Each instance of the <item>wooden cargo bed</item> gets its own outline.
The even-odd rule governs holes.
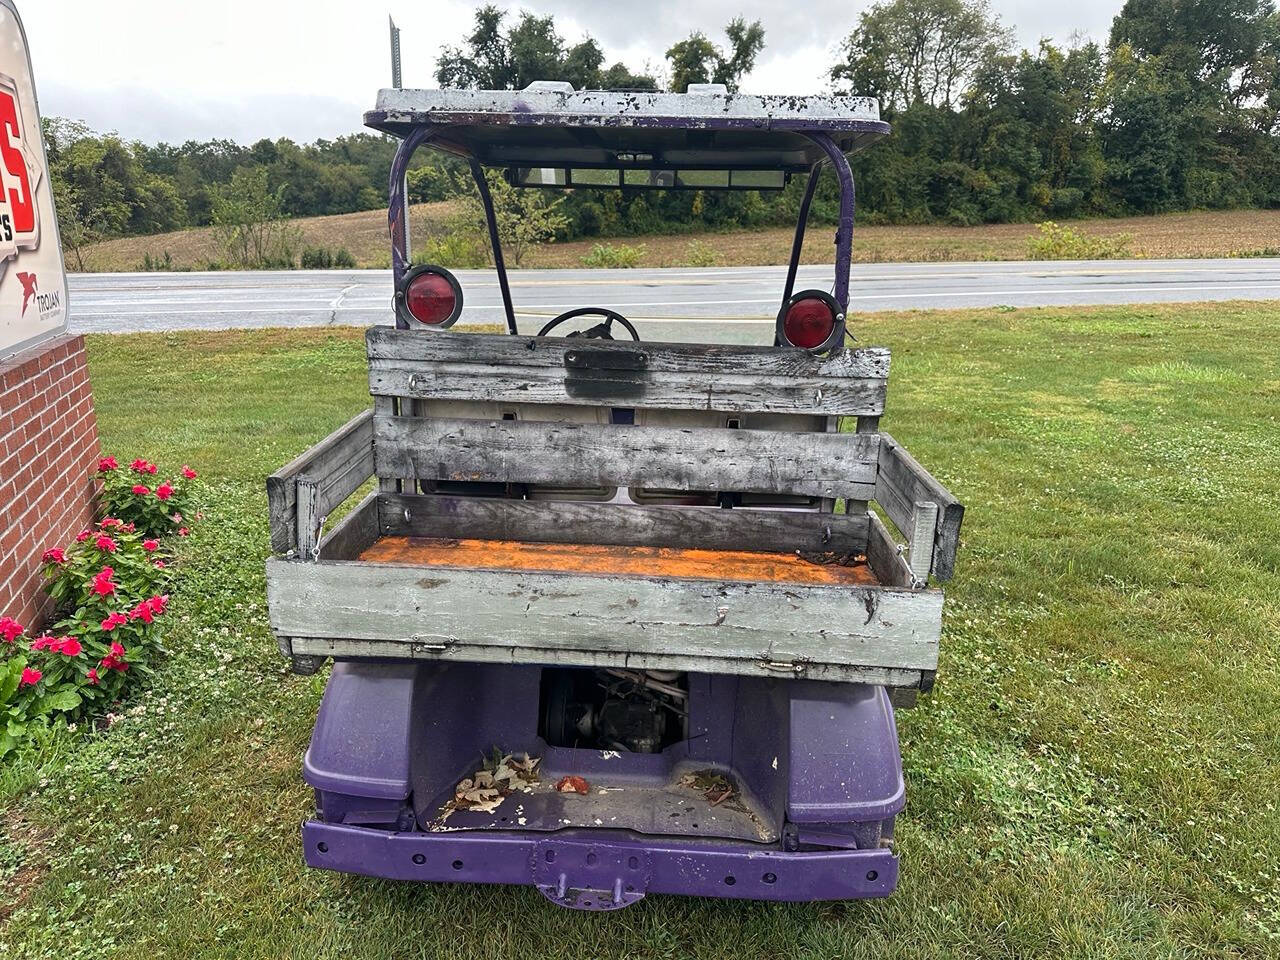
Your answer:
[[[898,687],[928,687],[936,670],[943,594],[929,579],[946,580],[952,573],[963,507],[890,437],[876,430],[888,371],[888,352],[873,347],[822,358],[791,349],[644,344],[372,329],[368,336],[373,407],[267,480],[274,556],[267,564],[271,627],[298,669],[314,668],[323,657],[382,657],[670,670],[866,682]],[[378,489],[322,538],[326,518],[373,476]],[[908,542],[901,546],[867,503],[875,500]],[[856,430],[838,430],[840,415]]]
[[[805,584],[878,585],[864,554],[807,554],[729,550],[668,548],[606,544],[577,544],[535,543],[525,541],[386,536],[359,553],[359,561],[426,567],[442,566],[475,569],[624,576],[628,575],[746,583],[757,582]]]

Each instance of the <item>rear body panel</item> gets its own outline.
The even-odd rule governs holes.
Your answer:
[[[897,862],[886,845],[905,796],[892,711],[883,689],[867,686],[696,675],[689,678],[690,737],[657,754],[550,747],[538,734],[538,667],[463,664],[343,663],[334,667],[304,766],[305,779],[316,789],[320,818],[305,827],[306,855],[311,865],[391,878],[534,884],[557,900],[592,901],[591,909],[608,908],[601,898],[620,877],[622,894],[643,895],[646,891],[788,900],[883,895],[893,890]],[[542,758],[540,783],[511,793],[494,810],[449,810],[456,786],[494,746]],[[717,803],[681,781],[690,771],[718,770],[737,787],[733,796]],[[571,775],[587,783],[587,794],[558,792],[554,784]],[[617,873],[603,884],[597,862]],[[559,867],[550,868],[546,852],[560,853]],[[645,869],[626,867],[636,857]]]

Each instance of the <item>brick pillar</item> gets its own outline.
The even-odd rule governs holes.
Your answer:
[[[10,615],[32,630],[52,612],[50,602],[42,587],[41,557],[47,548],[64,546],[93,519],[97,491],[96,470],[99,453],[98,434],[82,335],[65,335],[21,353],[0,364],[0,616]]]

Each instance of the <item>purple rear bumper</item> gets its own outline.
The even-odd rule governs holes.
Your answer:
[[[378,829],[309,821],[302,826],[306,862],[313,867],[388,879],[427,882],[463,882],[532,885],[557,905],[586,910],[606,910],[624,907],[650,893],[796,902],[884,897],[892,893],[897,883],[898,859],[887,849],[781,852],[744,844],[648,839],[642,841],[580,833],[570,836],[483,833],[463,834],[399,833]]]

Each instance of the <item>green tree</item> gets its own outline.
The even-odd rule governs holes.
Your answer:
[[[445,46],[437,58],[436,79],[444,87],[487,89],[522,89],[537,80],[567,81],[579,89],[601,87],[606,77],[600,72],[606,57],[598,43],[589,37],[569,47],[556,31],[553,16],[540,17],[525,11],[521,12],[514,26],[505,28],[506,12],[491,4],[476,9],[473,31],[466,36],[462,47]],[[628,80],[627,86],[640,87],[657,86],[651,77],[634,75],[619,63],[609,69],[610,78]]]
[[[283,200],[287,188],[283,185],[273,191],[268,187],[268,170],[263,167],[243,167],[235,171],[229,184],[214,189],[212,199],[212,216],[216,234],[224,251],[234,266],[245,269],[293,268],[301,236],[300,230],[288,222]]]
[[[759,19],[749,24],[741,16],[731,21],[725,28],[728,44],[728,52],[712,43],[701,31],[692,32],[687,38],[672,45],[665,55],[671,66],[671,88],[673,92],[685,92],[691,83],[722,83],[732,92],[737,92],[742,77],[749,73],[765,44],[765,32]]]
[[[995,57],[1008,51],[1012,43],[1012,31],[1004,27],[985,0],[891,0],[876,4],[859,16],[858,24],[842,45],[842,60],[829,71],[833,82],[844,92],[874,96],[893,111],[921,103],[949,109],[958,105],[977,69]]]

